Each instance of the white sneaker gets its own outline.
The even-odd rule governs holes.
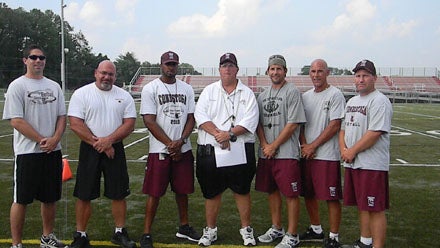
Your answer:
[[[281,242],[274,248],[293,248],[298,247],[299,243],[300,243],[298,235],[294,236],[289,233],[286,233],[283,238]]]
[[[270,243],[279,238],[282,238],[285,234],[285,232],[283,228],[280,229],[282,230],[278,230],[273,224],[272,227],[267,230],[265,234],[259,236],[258,238],[259,242],[266,243]]]
[[[10,246],[12,247],[10,248],[23,248],[23,246],[20,242],[20,244]]]
[[[256,244],[255,237],[254,239],[253,231],[252,227],[248,226],[240,229],[240,233],[242,237],[244,246],[255,246]]]
[[[203,234],[201,238],[199,239],[198,244],[198,245],[203,246],[210,246],[211,244],[212,243],[217,240],[217,227],[213,228],[205,227],[203,230]]]

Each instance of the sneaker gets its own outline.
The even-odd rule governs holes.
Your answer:
[[[340,243],[335,239],[330,238],[326,239],[325,239],[323,248],[341,248],[341,247]]]
[[[294,236],[289,233],[286,233],[283,238],[281,242],[274,248],[291,248],[298,247],[300,242],[298,238],[298,235]]]
[[[201,236],[194,230],[194,228],[187,224],[179,226],[178,231],[176,234],[176,237],[181,238],[187,239],[194,242],[198,242]]]
[[[313,230],[310,226],[304,233],[299,236],[299,238],[301,241],[310,242],[323,242],[324,240],[324,232],[323,232],[319,234],[313,231]]]
[[[255,237],[254,239],[253,231],[252,227],[248,226],[247,227],[241,228],[239,231],[242,237],[244,246],[255,246],[256,244]]]
[[[20,244],[14,245],[13,245],[9,248],[23,248],[23,246],[20,242]]]
[[[136,243],[132,240],[129,237],[126,228],[122,228],[122,232],[115,232],[111,239],[111,242],[114,244],[122,246],[120,247],[129,248],[136,248]]]
[[[258,238],[259,242],[266,243],[270,243],[274,241],[279,238],[282,238],[285,234],[285,232],[283,228],[280,230],[278,230],[273,224],[272,227],[267,230],[265,234],[259,236]]]
[[[51,233],[46,237],[42,235],[40,241],[40,247],[43,248],[55,248],[66,247],[66,245],[62,242],[58,240],[54,233]]]
[[[154,248],[153,245],[153,241],[151,235],[147,234],[143,234],[140,239],[140,247],[143,248]]]
[[[355,244],[349,245],[343,245],[340,247],[345,248],[370,248],[374,247],[372,245],[368,245],[364,244],[359,240],[358,240],[353,243]]]
[[[73,237],[74,239],[69,248],[87,248],[91,247],[89,239],[87,235],[85,237],[80,234],[82,233],[76,232],[75,232]]]
[[[199,239],[198,244],[198,245],[203,246],[208,246],[212,243],[217,240],[217,227],[213,228],[205,227],[203,230],[203,234],[201,238]]]

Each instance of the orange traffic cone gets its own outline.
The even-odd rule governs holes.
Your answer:
[[[62,181],[64,182],[72,178],[72,174],[69,164],[68,160],[65,158],[61,160],[63,161]]]

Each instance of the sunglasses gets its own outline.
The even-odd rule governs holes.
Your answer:
[[[273,55],[269,57],[269,60],[274,59],[280,59],[285,60],[285,58],[281,55]]]
[[[28,58],[32,60],[36,60],[39,59],[41,61],[46,59],[46,56],[42,55],[29,55]]]

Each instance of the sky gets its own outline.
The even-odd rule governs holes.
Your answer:
[[[89,42],[94,54],[103,53],[113,60],[131,51],[140,62],[159,63],[161,53],[171,50],[179,54],[181,62],[189,63],[195,67],[217,67],[221,55],[227,52],[236,53],[239,67],[266,67],[269,55],[280,54],[286,58],[288,67],[300,68],[317,58],[325,59],[331,67],[351,68],[362,59],[370,59],[379,67],[433,67],[440,68],[440,1],[434,0],[413,1],[409,0],[318,0],[312,1],[294,0],[65,0],[64,18],[74,29],[75,33],[81,31]],[[61,15],[61,0],[0,0],[13,9],[20,7],[29,10],[36,8],[43,11],[49,9],[57,14]]]

